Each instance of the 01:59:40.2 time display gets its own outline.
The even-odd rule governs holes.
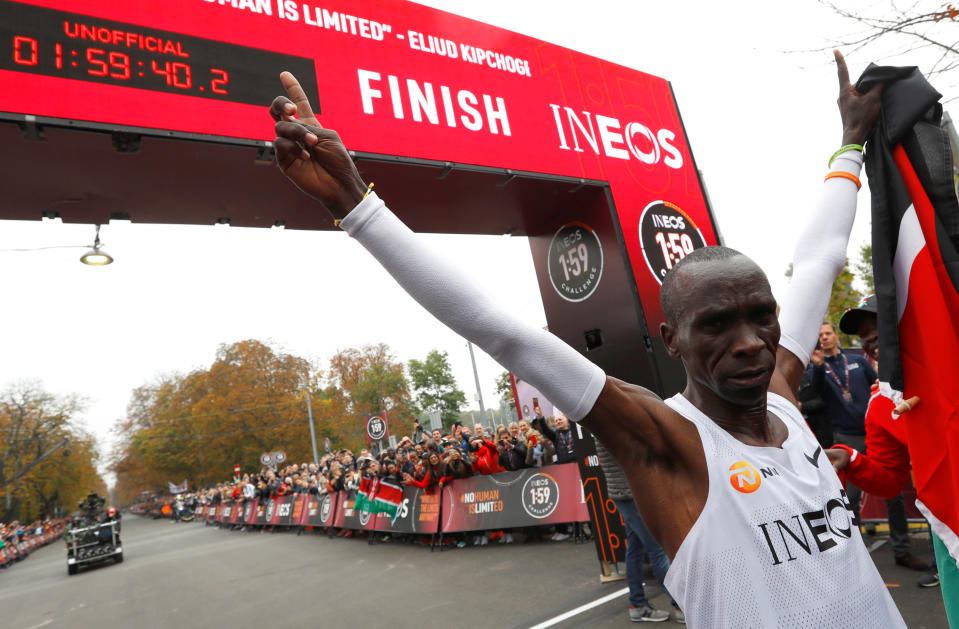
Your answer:
[[[229,74],[225,69],[209,68],[199,76],[191,64],[181,61],[141,59],[124,52],[106,50],[94,46],[74,48],[66,47],[62,44],[42,45],[37,39],[16,34],[12,43],[12,60],[15,66],[21,66],[25,69],[42,65],[48,70],[61,71],[66,78],[96,81],[101,80],[116,84],[128,81],[131,87],[168,91],[172,88],[187,91],[207,92],[222,95],[229,95]],[[55,72],[43,72],[55,76]]]

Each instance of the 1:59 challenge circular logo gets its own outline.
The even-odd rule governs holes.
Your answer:
[[[373,440],[382,440],[386,435],[386,422],[379,416],[370,417],[367,427],[368,436]]]
[[[696,249],[706,247],[705,239],[695,222],[678,206],[667,201],[655,201],[644,208],[639,221],[639,237],[645,260],[652,274],[661,285],[667,272],[687,255]]]
[[[524,509],[531,517],[539,519],[547,517],[553,513],[559,504],[559,484],[550,476],[543,473],[536,473],[525,481],[522,491],[522,502]]]
[[[578,222],[570,222],[559,229],[553,237],[548,252],[548,272],[552,286],[559,296],[568,301],[577,302],[585,300],[596,290],[603,272],[603,253],[599,237],[588,225]]]
[[[320,519],[321,523],[326,524],[328,521],[332,512],[332,501],[328,494],[324,496],[320,506]]]

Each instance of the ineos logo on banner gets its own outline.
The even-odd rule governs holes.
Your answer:
[[[367,423],[367,433],[371,440],[381,440],[387,435],[387,425],[384,419],[378,416],[371,416]]]
[[[275,504],[274,500],[270,499],[267,504],[265,517],[267,521],[272,520],[275,508]]]
[[[589,225],[578,222],[570,222],[560,228],[553,237],[549,248],[548,261],[548,271],[552,286],[559,296],[568,301],[575,302],[583,301],[592,295],[600,281],[603,269],[603,253],[599,238]]]
[[[705,239],[694,221],[678,205],[665,201],[654,201],[644,209],[639,221],[639,237],[644,257],[649,269],[658,282],[662,284],[664,276],[682,259],[696,249],[706,246]]]
[[[555,510],[559,503],[560,492],[558,483],[549,475],[541,473],[535,473],[524,484],[522,492],[522,503],[524,509],[531,517],[539,519],[547,517]]]

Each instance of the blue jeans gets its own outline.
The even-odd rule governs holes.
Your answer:
[[[626,566],[630,605],[634,607],[645,607],[648,603],[643,586],[643,554],[648,554],[656,579],[668,595],[664,580],[671,563],[660,545],[649,532],[642,519],[633,500],[613,500],[625,524],[627,536]],[[671,598],[671,604],[678,608],[677,603]]]

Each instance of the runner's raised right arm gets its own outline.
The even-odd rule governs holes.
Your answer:
[[[275,147],[278,167],[304,192],[323,203],[345,231],[363,245],[414,299],[450,328],[484,349],[499,363],[537,388],[573,420],[581,420],[591,411],[608,384],[603,371],[557,337],[537,327],[525,324],[483,292],[445,256],[439,255],[389,211],[375,193],[366,194],[367,189],[337,134],[319,126],[298,83],[289,72],[280,76],[290,98],[276,97],[269,111],[276,121]],[[633,442],[632,447],[662,450],[665,446],[653,417],[642,409],[643,404],[633,404],[630,415],[593,413],[589,424],[603,423],[600,438],[607,442],[620,436]],[[630,390],[645,392],[642,400],[663,404],[654,394],[634,386]]]

